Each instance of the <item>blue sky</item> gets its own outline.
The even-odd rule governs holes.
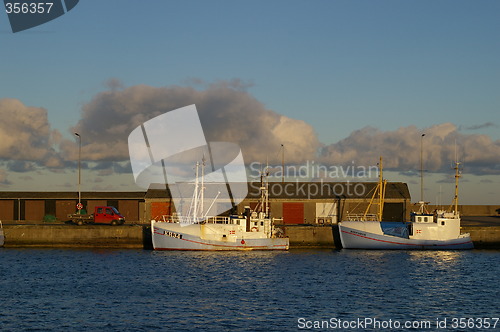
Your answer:
[[[330,145],[346,139],[355,131],[371,126],[383,133],[414,126],[421,131],[450,121],[465,139],[470,135],[487,135],[495,146],[499,145],[500,105],[500,2],[496,1],[253,1],[147,1],[118,0],[112,1],[84,0],[65,15],[48,23],[23,32],[11,33],[6,13],[0,13],[0,98],[15,98],[27,106],[47,109],[49,126],[72,141],[71,130],[82,118],[82,108],[100,93],[111,89],[105,84],[111,79],[118,79],[124,88],[142,85],[153,87],[192,86],[199,90],[214,82],[238,79],[247,84],[246,91],[268,109],[292,119],[303,120],[313,128],[321,145]],[[496,204],[489,194],[498,195],[498,173],[478,174],[469,176],[470,191],[489,193],[481,200],[470,196],[469,202]],[[19,175],[6,171],[4,190],[26,190]],[[413,182],[414,177],[407,178],[394,170],[394,181]],[[67,169],[65,181],[69,188],[73,174]],[[122,190],[126,188],[102,185],[101,189]],[[440,181],[442,173],[436,172],[434,182]],[[43,181],[33,176],[37,184]],[[400,151],[405,154],[419,151]],[[435,187],[430,195],[435,196]]]

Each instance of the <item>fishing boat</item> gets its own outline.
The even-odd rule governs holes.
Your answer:
[[[461,234],[460,229],[461,218],[458,209],[458,180],[460,176],[459,163],[455,162],[455,194],[453,202],[448,211],[440,210],[429,213],[425,208],[425,202],[419,201],[420,207],[418,212],[412,212],[410,221],[404,222],[384,222],[382,219],[385,191],[387,181],[382,178],[382,158],[380,158],[380,164],[379,181],[369,205],[364,214],[360,215],[347,215],[347,220],[339,222],[339,231],[343,248],[350,249],[393,249],[416,250],[452,250],[473,249],[473,243],[469,233]],[[369,214],[370,206],[378,200],[378,210],[376,214]]]
[[[208,216],[206,211],[210,211],[210,207],[205,210],[203,195],[205,188],[203,184],[203,172],[200,180],[198,176],[198,168],[205,165],[197,163],[193,195],[188,213],[184,215],[177,213],[170,215],[164,215],[151,221],[152,242],[154,250],[282,250],[289,250],[289,240],[280,228],[274,226],[275,220],[269,217],[268,183],[261,175],[261,197],[259,203],[253,212],[246,206],[244,215],[224,216]]]

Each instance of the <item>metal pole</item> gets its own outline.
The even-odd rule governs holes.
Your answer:
[[[80,134],[79,134],[75,132],[74,134],[79,138],[79,143],[78,162],[78,204],[81,204],[81,138]],[[80,210],[79,211],[80,213]]]
[[[420,201],[422,202],[424,201],[423,194],[424,185],[423,178],[423,138],[425,135],[425,133],[421,135],[420,150]]]
[[[284,144],[281,144],[282,152],[282,183],[284,183],[285,174],[284,171],[285,173],[284,164]]]

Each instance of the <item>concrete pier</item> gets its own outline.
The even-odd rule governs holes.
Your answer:
[[[152,249],[150,227],[146,224],[126,224],[121,226],[93,225],[78,226],[70,224],[59,223],[51,224],[4,224],[5,242],[5,247],[58,247],[87,248],[91,247],[102,248],[137,248]],[[282,227],[290,240],[290,248],[336,248],[340,243],[336,226],[287,225]],[[465,220],[461,231],[470,233],[476,249],[500,249],[500,218],[485,217]]]
[[[77,248],[88,247],[111,248],[141,248],[145,247],[142,226],[118,226],[96,225],[81,226],[60,224],[51,225],[35,224],[27,225],[4,225],[5,242],[4,247],[72,247]]]

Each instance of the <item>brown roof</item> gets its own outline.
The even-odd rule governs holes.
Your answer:
[[[78,199],[78,192],[28,192],[14,191],[6,192],[0,191],[0,199]],[[146,192],[81,192],[81,199],[134,199],[143,200],[145,196]]]

